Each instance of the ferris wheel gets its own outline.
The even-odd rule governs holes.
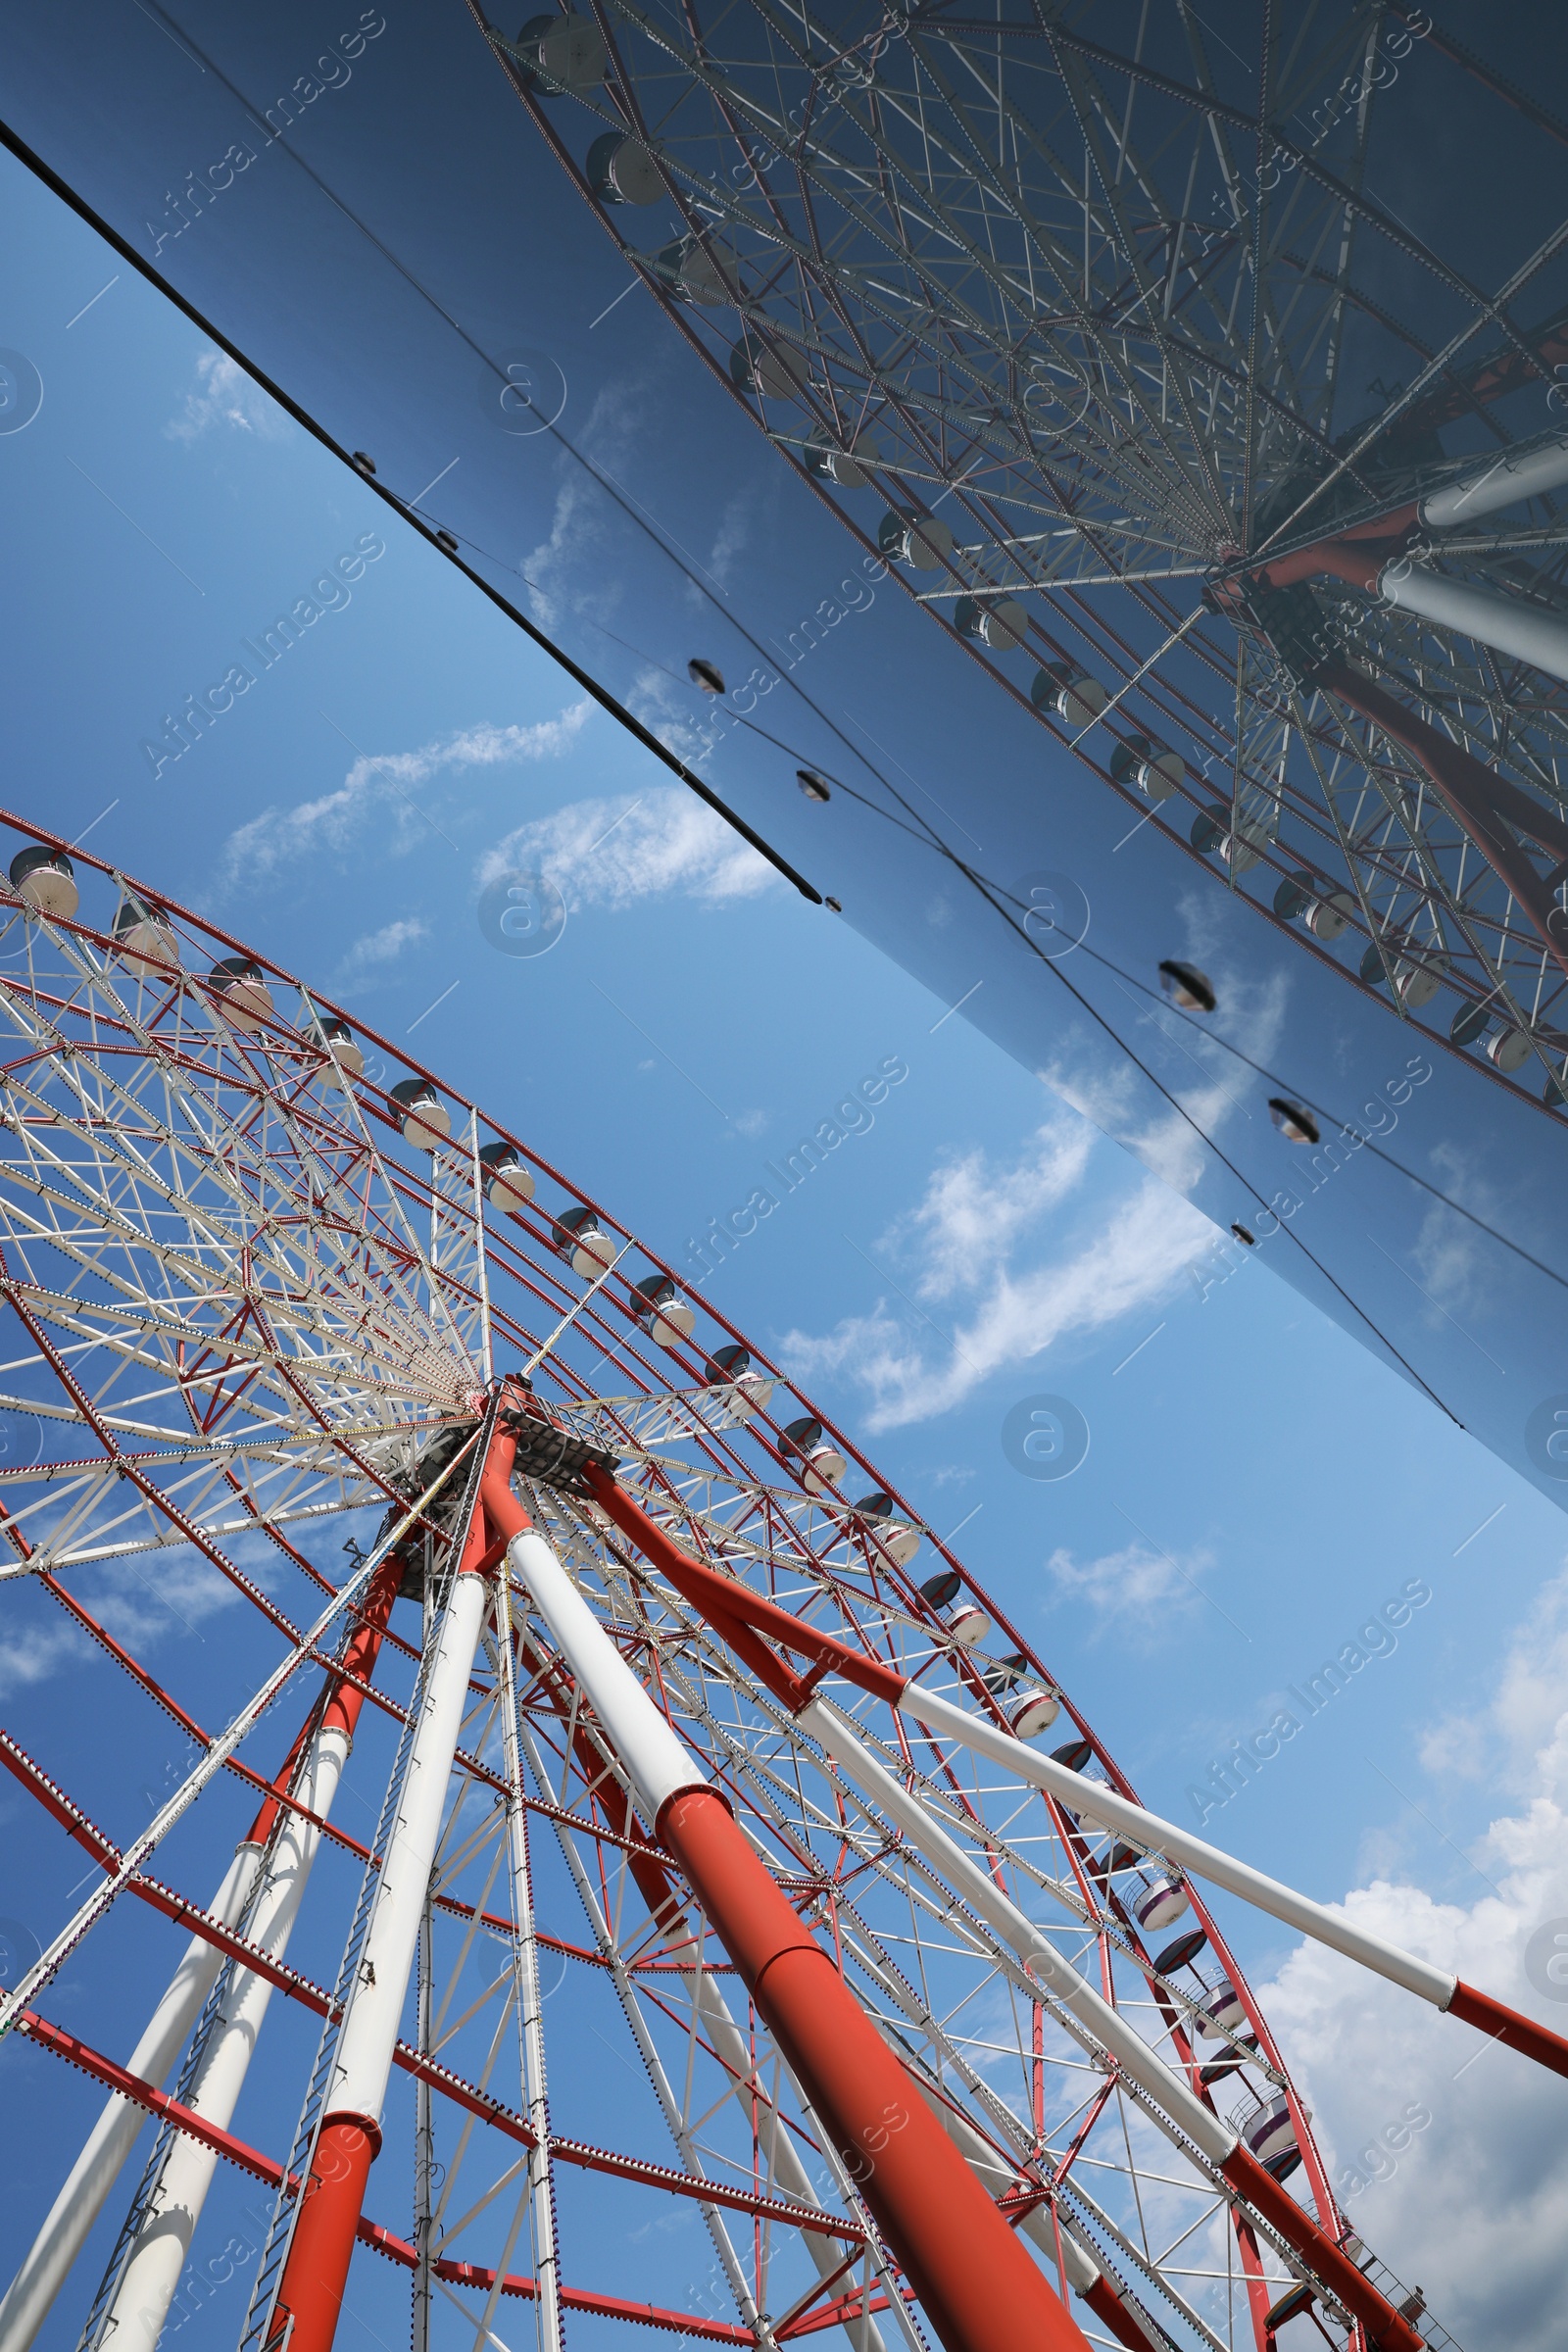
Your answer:
[[[55,1712],[36,1753],[0,1732],[10,1784],[87,1852],[92,1882],[7,1970],[0,2026],[63,2065],[29,2094],[78,2118],[81,2153],[41,2198],[0,2311],[3,2352],[50,2340],[153,2352],[186,2274],[220,2166],[266,2184],[268,2220],[237,2339],[244,2352],[326,2352],[369,2252],[407,2272],[415,2343],[614,2342],[625,2324],[767,2351],[830,2329],[863,2352],[1265,2347],[1298,2315],[1335,2345],[1414,2352],[1451,2340],[1342,2216],[1288,2066],[1199,1883],[1228,1890],[1560,2073],[1568,2045],[1147,1811],[1046,1661],[811,1401],[525,1144],[253,951],[111,868],[5,818],[15,855],[0,861],[0,1295],[7,1334],[0,1412],[39,1433],[0,1463],[0,1586],[43,1595],[105,1651],[133,1711],[181,1729],[196,1756],[169,1794],[110,1826],[83,1801],[80,1706]],[[176,1677],[115,1637],[101,1592],[181,1551],[234,1588],[247,1693],[237,1709],[183,1657]],[[697,2210],[712,2246],[712,2292],[699,2309],[652,2299],[601,2206],[634,2193],[648,2214]],[[167,1939],[168,1985],[128,2050],[107,2020],[128,1931],[150,1911]],[[624,2065],[612,2142],[582,2129],[597,2036]],[[181,1828],[200,1815],[231,1857],[217,1889],[180,1881]],[[330,1925],[334,1964],[316,1982],[287,1956],[299,1923]],[[287,2144],[251,2136],[283,2094]],[[359,1838],[332,1819],[357,1794]]]
[[[488,38],[543,134],[686,339],[845,522],[1014,700],[1135,809],[1352,985],[1555,1114],[1568,1087],[1568,778],[1563,769],[1568,670],[1568,236],[1560,197],[1564,122],[1404,0],[1206,10],[1108,0],[1001,12],[593,2]]]

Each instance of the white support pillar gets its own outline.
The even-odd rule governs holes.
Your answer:
[[[1067,1807],[1146,1851],[1156,1852],[1444,2010],[1455,1992],[1455,1976],[1394,1945],[1108,1788],[1039,1753],[1011,1734],[911,1684],[900,1700],[900,1712],[956,1740],[1041,1788]]]
[[[1424,527],[1453,530],[1527,499],[1550,493],[1568,484],[1568,435],[1558,434],[1526,449],[1501,449],[1460,477],[1424,497],[1419,504],[1419,518]]]
[[[538,2286],[538,2339],[542,2352],[561,2352],[562,2338],[557,2223],[550,2147],[551,2129],[538,1945],[535,1922],[526,1812],[522,1802],[522,1757],[519,1738],[509,1577],[498,1580],[497,1643],[504,1753],[507,1773],[509,1859],[515,1942],[515,1993],[521,2041],[527,2119],[537,2137],[527,2164],[534,2272]],[[491,2325],[492,2312],[487,2308],[485,2326]]]
[[[114,2352],[154,2352],[186,2260],[217,2165],[217,2152],[183,2133],[174,2134],[153,2208],[145,2215],[109,2311]],[[196,2113],[220,2129],[228,2130],[257,2043],[274,1987],[256,1972],[236,1968],[186,2102]],[[283,1959],[320,1839],[317,1825],[290,1811],[279,1825],[269,1873],[252,1917],[249,1937],[276,1961]],[[349,1734],[333,1725],[316,1735],[294,1793],[299,1802],[324,1818],[329,1814],[349,1750]]]
[[[27,2352],[61,2289],[147,2119],[143,2109],[118,2094],[111,2096],[0,2304],[0,2352]],[[161,2087],[169,2077],[215,1984],[223,1955],[213,1943],[195,1936],[126,2063],[130,2072]],[[239,1846],[210,1908],[225,1927],[235,1928],[245,1912],[260,1862],[260,1848],[247,1842]]]
[[[396,1820],[380,1875],[356,1984],[336,2054],[335,2081],[324,2101],[328,2115],[353,2115],[378,2127],[439,1834],[473,1661],[489,1594],[487,1579],[470,1572],[458,1574],[444,1617],[408,1763]]]
[[[1216,2167],[1223,2166],[1238,2149],[1238,2134],[1201,2102],[1134,2028],[1053,1946],[1046,1936],[961,1848],[918,1800],[904,1789],[864,1743],[859,1733],[837,1709],[819,1699],[810,1701],[798,1718],[802,1726],[941,1874],[944,1879],[1027,1965],[1045,1988],[1069,2011],[1115,2060],[1120,2068]]]
[[[1392,607],[1417,614],[1562,680],[1568,680],[1568,617],[1544,606],[1437,572],[1402,558],[1385,567],[1377,580],[1377,592]]]

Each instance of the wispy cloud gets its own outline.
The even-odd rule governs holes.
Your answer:
[[[422,942],[430,936],[429,927],[420,915],[398,918],[353,943],[340,963],[337,976],[339,983],[361,979],[399,958],[406,950]]]
[[[563,450],[557,460],[558,487],[549,535],[520,559],[519,569],[527,585],[534,616],[547,628],[555,628],[567,611],[588,612],[606,619],[620,600],[619,568],[609,560],[609,530],[613,509],[608,495],[573,453]],[[579,440],[584,455],[612,473],[619,467],[630,442],[637,412],[629,386],[606,386],[595,399]]]
[[[1511,2352],[1556,2352],[1562,2340],[1561,2249],[1568,2241],[1568,2149],[1561,2131],[1561,2083],[1314,1943],[1293,1950],[1259,1999],[1289,2057],[1353,2226],[1424,2283],[1433,2311],[1464,2343],[1508,2345]],[[1400,1789],[1440,1820],[1449,1807],[1408,1767],[1396,1770],[1398,1789],[1375,1783],[1388,1859],[1336,1906],[1356,1923],[1561,2031],[1566,2013],[1544,1996],[1538,1934],[1568,1918],[1568,1714],[1561,1708],[1568,1666],[1568,1585],[1559,1577],[1518,1631],[1494,1694],[1473,1727],[1518,1791],[1518,1809],[1495,1817],[1463,1855],[1440,1844]],[[1444,1900],[1412,1882],[1395,1859],[1413,1840],[1452,1890]],[[1414,2136],[1397,2129],[1415,2105],[1434,2126]]]
[[[1059,1598],[1086,1604],[1104,1625],[1114,1619],[1149,1624],[1151,1612],[1157,1608],[1167,1621],[1173,1611],[1190,1612],[1201,1598],[1193,1580],[1211,1565],[1211,1554],[1200,1550],[1190,1553],[1180,1562],[1136,1542],[1122,1549],[1080,1562],[1069,1550],[1057,1548],[1045,1564]]]
[[[574,804],[516,829],[487,853],[479,871],[480,886],[508,870],[535,870],[548,875],[573,909],[596,905],[617,909],[645,898],[678,893],[714,906],[754,897],[774,882],[774,870],[719,818],[681,787],[649,790],[636,800],[594,800]]]
[[[8,1698],[21,1690],[48,1680],[65,1666],[75,1667],[94,1654],[88,1639],[72,1624],[14,1627],[0,1652],[0,1698]]]
[[[83,1598],[105,1629],[136,1655],[146,1659],[171,1640],[199,1638],[202,1624],[239,1605],[240,1595],[215,1566],[180,1547],[120,1561],[113,1570],[89,1569]],[[67,1673],[74,1677],[103,1654],[74,1623],[42,1619],[13,1624],[0,1653],[0,1699]],[[253,1548],[243,1538],[229,1556],[244,1556],[247,1569],[265,1583],[271,1575],[271,1557],[258,1563]]]
[[[1170,1099],[1161,1099],[1131,1061],[1052,1061],[1039,1074],[1056,1093],[1178,1192],[1192,1193],[1209,1164],[1204,1146],[1236,1118],[1259,1116],[1256,1083],[1248,1062],[1270,1064],[1283,1033],[1291,980],[1282,971],[1257,981],[1227,965],[1224,946],[1208,928],[1207,911],[1197,900],[1182,900],[1178,907],[1187,936],[1180,945],[1208,970],[1220,1002],[1217,1014],[1200,1026],[1161,1004],[1127,997],[1118,1003],[1117,1024],[1133,1051],[1157,1074]]]
[[[217,352],[200,353],[196,362],[197,387],[184,393],[179,412],[164,426],[166,436],[190,443],[214,429],[237,430],[263,440],[279,441],[287,438],[291,427],[283,412],[231,358]]]
[[[587,700],[564,708],[556,718],[529,724],[497,725],[486,721],[409,752],[362,756],[356,760],[335,791],[285,808],[270,807],[229,836],[223,855],[222,878],[226,886],[267,880],[291,861],[323,848],[345,851],[373,816],[396,815],[399,847],[429,833],[410,802],[420,786],[454,771],[558,759],[571,750],[593,707]]]
[[[836,1376],[859,1388],[868,1400],[867,1427],[889,1430],[951,1410],[993,1375],[1025,1363],[1064,1337],[1086,1337],[1161,1298],[1213,1239],[1209,1223],[1156,1181],[1144,1182],[1065,1250],[1042,1263],[1016,1263],[1029,1229],[1076,1191],[1088,1166],[1093,1138],[1065,1122],[1041,1129],[1024,1157],[997,1169],[978,1152],[946,1162],[933,1172],[920,1204],[883,1239],[902,1260],[917,1257],[911,1279],[916,1294],[935,1302],[961,1301],[949,1339],[931,1322],[909,1321],[880,1299],[869,1314],[848,1318],[823,1337],[792,1331],[781,1344],[784,1361],[797,1378]]]
[[[753,496],[749,487],[726,502],[710,557],[710,569],[721,585],[727,586],[735,560],[750,544]]]
[[[1079,1121],[1042,1126],[1023,1154],[1011,1166],[994,1167],[984,1152],[974,1149],[938,1166],[917,1208],[893,1229],[890,1240],[917,1252],[920,1259],[919,1292],[932,1300],[974,1289],[1008,1257],[1020,1234],[1042,1214],[1064,1200],[1080,1184],[1096,1140],[1091,1129]]]

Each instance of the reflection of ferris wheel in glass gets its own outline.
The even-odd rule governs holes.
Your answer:
[[[1113,788],[1317,956],[1512,1087],[1563,1109],[1568,1035],[1568,774],[1564,770],[1568,596],[1561,497],[1568,484],[1568,254],[1560,206],[1562,123],[1401,0],[1281,12],[1234,0],[1215,14],[1113,0],[988,20],[983,12],[672,7],[596,0],[590,14],[533,19],[514,42],[490,36],[541,129],[687,338],[855,531],[1012,695]],[[672,242],[638,233],[655,203],[682,224]]]
[[[1568,2058],[1551,2035],[1149,1815],[1044,1665],[940,1544],[797,1392],[535,1154],[259,956],[96,863],[43,840],[19,850],[0,897],[0,1276],[10,1337],[1,1404],[41,1424],[39,1458],[0,1461],[0,1583],[44,1593],[110,1654],[138,1721],[177,1723],[197,1757],[167,1798],[107,1827],[82,1802],[78,1712],[63,1707],[35,1756],[0,1734],[8,1773],[90,1856],[94,1886],[7,1961],[0,2019],[110,2094],[0,2305],[3,2352],[24,2352],[62,2296],[83,2345],[154,2352],[220,2164],[268,2183],[271,2216],[239,2336],[246,2352],[328,2352],[357,2242],[408,2270],[416,2352],[467,2329],[505,2345],[503,2297],[523,2300],[542,2346],[621,2321],[762,2348],[838,2328],[858,2347],[1258,2346],[1307,2311],[1335,2345],[1447,2343],[1343,2220],[1282,2056],[1193,1878],[1217,1882],[1551,2066]],[[236,1714],[185,1670],[172,1689],[104,1624],[102,1591],[183,1548],[236,1591],[249,1695]],[[711,2241],[713,2290],[702,2310],[655,2303],[604,2201],[635,2192],[647,2213],[698,2208]],[[107,2017],[124,1934],[146,1906],[172,1925],[169,1987],[128,2052]],[[217,1892],[180,1880],[186,1817],[239,1838]],[[613,2089],[614,2144],[581,2128],[610,2042],[636,2082]],[[286,1956],[301,1919],[336,1958],[318,1984]],[[276,2146],[256,2144],[257,2089],[287,2101]],[[332,1821],[339,1785],[362,1799],[367,1845]],[[108,2266],[73,2275],[100,2215]]]

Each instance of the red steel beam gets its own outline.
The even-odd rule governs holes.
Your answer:
[[[1086,2339],[947,2133],[910,2087],[898,2060],[849,1989],[833,1958],[802,1921],[743,1834],[725,1798],[706,1780],[670,1784],[660,1794],[654,1826],[746,1984],[786,2064],[833,2141],[948,2352],[1086,2352]],[[490,1525],[528,1550],[534,1574],[563,1576],[510,1488],[515,1443],[504,1432],[497,1436],[481,1475],[480,1491]],[[626,1672],[616,1652],[613,1662],[625,1679],[620,1720],[603,1724],[612,1746],[625,1742],[665,1759],[652,1770],[678,1770],[681,1759],[652,1699]],[[592,1624],[584,1631],[585,1655],[610,1639]]]
[[[220,2157],[275,2190],[284,2183],[283,2168],[275,2161],[201,2116],[36,2012],[24,2009],[17,2019],[18,2028],[41,2046],[124,2098],[215,2151]],[[562,2303],[586,2312],[721,2342],[755,2346],[752,2330],[684,2313],[576,2289],[562,2288]],[[355,2230],[360,2241],[407,2268],[416,2267],[416,2249],[381,2226],[362,2216]],[[495,2272],[442,2258],[432,2266],[437,2275],[454,2282],[489,2290],[495,2283]],[[502,2292],[529,2298],[537,2294],[536,2280],[509,2275],[503,2278]],[[297,2194],[298,2177],[289,2175],[288,2193]]]
[[[821,2212],[707,2181],[654,2163],[570,2139],[552,2137],[551,2150],[560,2161],[705,2202],[729,2205],[756,2217],[862,2243],[865,2233],[856,2225]],[[130,1889],[183,1927],[258,1974],[317,2015],[325,2016],[332,2005],[324,1989],[224,1927],[182,1896],[151,1880],[129,1881]],[[104,1869],[118,1866],[119,1850],[4,1732],[0,1730],[0,1760]],[[400,2040],[394,2054],[395,2064],[526,2147],[537,2143],[529,2126],[502,2103]],[[597,1958],[563,1943],[557,1947],[578,1957]],[[496,1918],[492,1923],[512,1933],[512,1923]],[[469,1907],[453,1905],[469,1916]]]

